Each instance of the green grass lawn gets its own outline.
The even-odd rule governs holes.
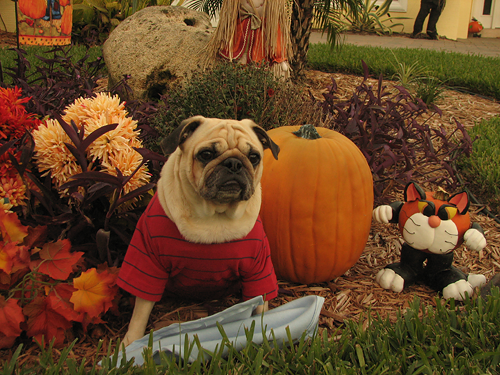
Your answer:
[[[375,318],[371,319],[369,327],[364,327],[363,322],[346,321],[345,326],[330,335],[324,330],[311,339],[278,343],[269,336],[260,347],[251,343],[252,331],[247,332],[247,346],[238,352],[228,341],[223,342],[219,350],[212,354],[212,360],[207,362],[200,359],[190,364],[162,355],[160,364],[155,364],[147,350],[143,367],[135,367],[132,360],[119,362],[110,348],[101,368],[95,364],[102,358],[74,360],[71,354],[73,344],[61,351],[58,360],[51,347],[42,351],[38,365],[31,367],[17,365],[20,347],[11,359],[2,363],[0,374],[207,374],[329,374],[476,374],[498,374],[500,363],[500,296],[498,288],[494,288],[490,297],[485,300],[480,298],[455,304],[453,300],[445,302],[437,298],[435,308],[422,306],[417,297],[407,309],[399,314],[396,322]],[[182,353],[188,353],[198,343],[194,342],[183,348]],[[220,355],[225,347],[228,351],[226,356]]]
[[[409,65],[417,61],[425,70],[451,87],[472,93],[494,98],[500,100],[500,58],[476,56],[448,52],[406,48],[390,49],[378,47],[357,46],[346,44],[332,50],[328,44],[311,44],[308,55],[308,63],[310,68],[327,72],[340,72],[358,74],[363,75],[361,60],[365,61],[369,68],[370,74],[377,78],[382,73],[385,79],[390,79],[396,72],[397,61]]]

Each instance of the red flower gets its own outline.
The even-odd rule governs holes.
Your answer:
[[[12,88],[0,88],[0,138],[14,139],[18,139],[22,137],[26,131],[37,128],[40,122],[34,115],[27,112],[23,104],[29,101],[32,98],[21,98],[22,90],[16,87]]]
[[[13,88],[0,88],[0,139],[4,139],[8,141],[22,138],[26,132],[37,128],[41,122],[37,119],[35,115],[27,112],[24,106],[31,98],[27,97],[23,98],[21,89],[15,87]],[[19,162],[21,154],[17,149],[15,145],[0,156],[0,181],[3,186],[0,186],[0,199],[4,201],[6,197],[9,202],[15,206],[21,204],[25,197],[25,188],[17,172],[13,166],[9,156],[11,153]]]
[[[270,88],[270,89],[267,90],[267,93],[269,97],[270,97],[274,96],[275,92],[274,90]]]

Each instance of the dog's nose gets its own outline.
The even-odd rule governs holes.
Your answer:
[[[235,158],[228,158],[223,162],[223,166],[224,166],[232,172],[235,173],[237,173],[242,169],[243,165],[241,161],[239,159]]]

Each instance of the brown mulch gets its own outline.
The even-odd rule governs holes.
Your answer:
[[[396,226],[373,223],[366,247],[358,262],[345,274],[330,282],[311,285],[301,285],[280,281],[281,294],[271,302],[271,307],[276,307],[297,298],[312,294],[322,296],[326,299],[319,323],[321,329],[328,331],[329,335],[338,335],[346,318],[361,322],[367,326],[368,316],[379,315],[392,321],[396,320],[399,311],[404,311],[417,296],[424,306],[435,306],[437,294],[425,286],[413,286],[399,294],[382,289],[375,281],[376,273],[387,264],[398,261],[401,242],[401,237]],[[487,247],[480,252],[471,251],[463,246],[455,251],[455,265],[464,271],[485,275],[488,280],[500,270],[500,227],[496,221],[479,213],[482,207],[472,206],[472,220],[477,222],[483,227],[488,243]],[[101,338],[104,342],[99,359],[107,352],[110,341],[124,336],[131,313],[131,300],[123,298],[118,315],[108,314],[107,323],[91,327],[86,333],[79,329],[74,332],[68,332],[68,341],[78,337],[79,341],[69,356],[80,361],[85,357],[90,365],[96,356],[97,345]],[[500,114],[500,103],[476,96],[446,90],[444,101],[438,103],[443,112],[442,117],[435,116],[430,119],[437,126],[453,127],[456,119],[467,127],[471,127],[481,119],[487,119]],[[220,311],[238,302],[237,298],[226,299],[195,304],[183,301],[167,301],[156,305],[153,311],[148,329],[157,329],[171,324],[200,318]],[[344,74],[309,71],[307,75],[308,85],[315,97],[319,98],[334,77],[339,88],[340,97],[351,95],[357,85],[362,82],[362,77]],[[19,340],[25,344],[19,363],[31,363],[37,361],[40,350],[25,337]],[[15,348],[7,350],[0,350],[0,360],[10,358]],[[377,80],[373,79],[368,81],[376,86]],[[384,81],[388,86],[393,83]]]

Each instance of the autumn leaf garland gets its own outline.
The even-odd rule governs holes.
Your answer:
[[[8,292],[9,298],[0,295],[0,348],[7,348],[13,345],[16,338],[24,331],[36,341],[47,343],[55,338],[55,346],[65,343],[65,331],[71,328],[74,322],[82,323],[85,330],[90,323],[101,323],[101,315],[111,309],[118,294],[118,287],[116,286],[117,268],[109,268],[105,265],[87,270],[71,280],[81,267],[82,252],[71,252],[71,243],[67,240],[44,243],[44,228],[29,228],[21,224],[16,214],[0,211],[0,290]]]

